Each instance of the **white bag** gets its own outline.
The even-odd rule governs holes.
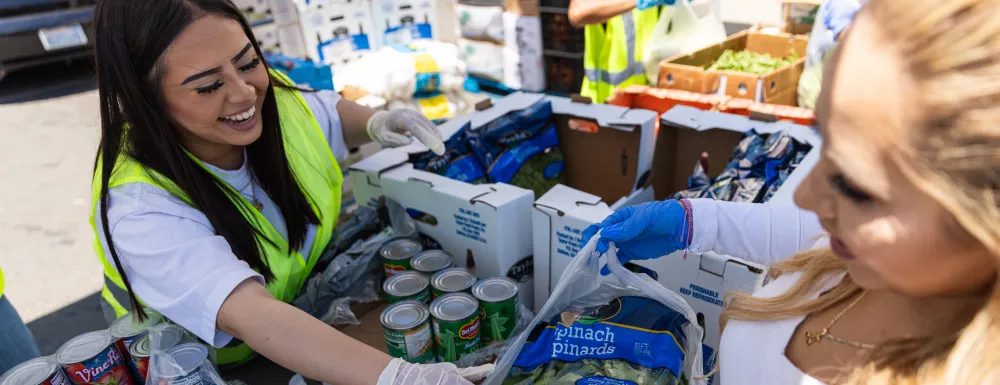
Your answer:
[[[524,331],[517,336],[506,353],[498,360],[494,373],[482,383],[486,385],[499,385],[503,383],[529,336],[539,323],[548,321],[568,308],[573,307],[585,308],[605,304],[616,297],[633,296],[650,298],[683,315],[688,322],[684,329],[686,336],[685,356],[682,373],[691,385],[705,385],[707,380],[704,374],[702,344],[703,329],[698,325],[696,314],[680,295],[669,290],[645,275],[638,275],[624,268],[617,257],[606,257],[616,255],[616,247],[612,244],[605,258],[596,252],[598,233],[582,248],[563,273],[564,279],[560,279],[546,303]],[[604,260],[613,274],[604,277],[599,274],[601,266]]]
[[[656,85],[659,69],[659,64],[662,60],[679,54],[691,52],[724,41],[727,37],[724,25],[716,15],[719,10],[715,8],[719,0],[696,0],[693,5],[686,0],[678,0],[676,5],[662,7],[660,16],[652,34],[645,46],[644,63],[645,72],[650,85]]]

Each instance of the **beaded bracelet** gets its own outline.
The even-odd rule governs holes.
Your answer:
[[[680,241],[684,243],[684,251],[683,258],[686,259],[690,245],[693,241],[693,210],[690,201],[686,198],[679,200],[685,211],[685,225],[686,225],[682,231],[682,235]]]

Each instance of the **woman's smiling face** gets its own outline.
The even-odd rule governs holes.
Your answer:
[[[831,237],[831,245],[835,253],[847,260],[849,275],[861,286],[870,289],[890,289],[910,296],[933,296],[966,293],[979,290],[991,282],[996,270],[994,259],[984,247],[956,224],[950,215],[938,202],[918,188],[904,173],[895,159],[907,142],[921,133],[920,111],[914,107],[914,85],[899,57],[883,45],[878,27],[862,16],[826,65],[821,96],[816,110],[819,128],[823,136],[821,159],[800,186],[795,197],[800,206],[816,213]]]
[[[163,73],[161,83],[167,110],[171,117],[182,129],[181,133],[185,147],[201,159],[211,163],[213,159],[229,155],[260,138],[262,127],[261,111],[269,83],[269,76],[246,34],[237,21],[214,15],[206,15],[192,23],[179,34],[161,58]]]

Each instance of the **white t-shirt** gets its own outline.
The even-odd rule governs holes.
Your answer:
[[[255,279],[264,284],[263,277],[234,255],[226,240],[217,234],[205,215],[159,187],[143,183],[132,183],[109,190],[108,220],[117,251],[135,294],[147,305],[216,347],[223,347],[234,338],[216,328],[216,317],[223,302],[237,285],[247,279]],[[336,159],[344,160],[348,154],[336,105],[341,98],[335,91],[302,92],[302,94],[317,120]],[[248,199],[254,197],[263,205],[262,214],[273,226],[277,232],[287,239],[287,229],[280,211],[259,185],[252,183],[245,162],[239,170],[224,170],[205,164],[212,172]],[[303,247],[299,250],[303,256],[308,256],[316,231],[316,226],[309,226]],[[111,260],[103,231],[98,231],[106,256]],[[103,228],[99,216],[96,220],[97,229]]]
[[[697,199],[692,201],[692,219],[694,226],[691,250],[695,252],[713,251],[723,254],[743,257],[750,261],[765,265],[771,265],[801,252],[825,245],[822,229],[816,216],[791,204],[772,204],[752,205]],[[721,385],[772,385],[822,385],[822,382],[802,372],[785,357],[785,349],[794,331],[805,317],[799,316],[775,321],[730,321],[722,334],[718,354],[720,366],[719,381]],[[774,297],[787,291],[799,278],[800,274],[785,274],[754,293],[754,297]],[[842,279],[842,274],[827,279],[813,297],[832,288]]]

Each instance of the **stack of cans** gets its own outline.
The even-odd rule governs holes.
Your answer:
[[[386,244],[380,251],[387,277],[382,287],[389,305],[381,314],[386,344],[390,355],[412,362],[454,362],[477,350],[485,343],[506,340],[513,332],[519,316],[518,284],[509,278],[496,277],[480,280],[467,269],[455,267],[453,257],[442,250],[424,250],[418,242],[408,239],[399,239]]]

